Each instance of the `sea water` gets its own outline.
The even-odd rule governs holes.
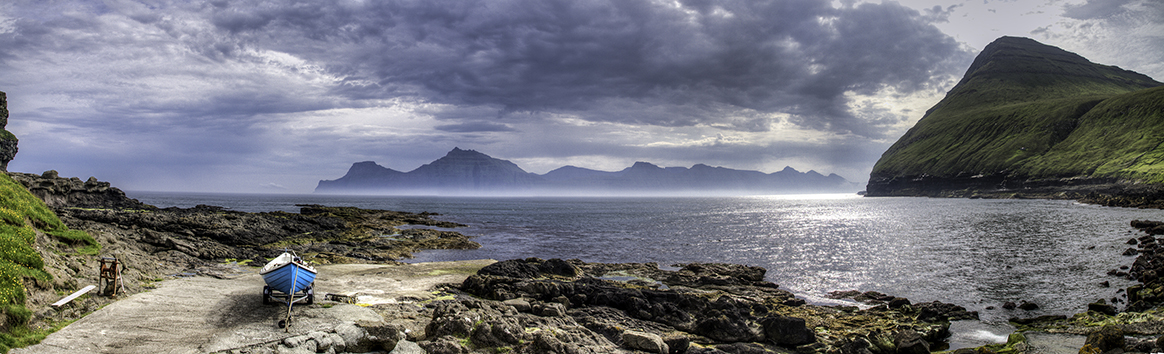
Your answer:
[[[869,198],[847,195],[652,198],[516,197],[512,198],[394,197],[307,195],[243,195],[128,192],[129,196],[159,207],[213,205],[241,211],[299,211],[295,204],[317,204],[442,214],[435,218],[469,225],[456,230],[484,245],[478,250],[443,250],[419,252],[412,261],[436,261],[490,258],[500,260],[529,257],[579,259],[589,262],[656,262],[663,268],[687,262],[724,262],[766,267],[766,278],[812,303],[829,303],[828,292],[842,290],[878,291],[919,302],[942,301],[978,311],[985,323],[1004,323],[1007,318],[1057,314],[1069,315],[1086,310],[1086,304],[1101,299],[1124,299],[1119,291],[1133,282],[1106,274],[1110,270],[1133,263],[1134,257],[1122,255],[1128,239],[1142,235],[1128,225],[1132,219],[1164,220],[1164,211],[1103,207],[1062,200],[1016,200],[900,198]],[[1031,311],[1002,309],[1003,302],[1035,302],[1041,309]]]

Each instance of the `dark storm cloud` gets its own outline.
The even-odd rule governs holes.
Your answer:
[[[433,127],[437,130],[447,132],[465,133],[478,132],[502,132],[517,131],[507,125],[488,122],[476,121],[478,122],[472,122],[456,124],[440,125]]]
[[[868,105],[860,95],[934,94],[964,70],[972,56],[931,24],[948,19],[953,7],[916,11],[894,3],[833,6],[827,0],[309,0],[291,1],[227,0],[54,1],[10,0],[0,3],[0,83],[17,115],[8,128],[22,137],[22,153],[13,166],[37,172],[65,163],[83,167],[78,174],[150,179],[124,166],[139,166],[170,171],[189,166],[176,175],[236,175],[236,170],[260,166],[271,171],[345,170],[345,164],[390,155],[392,168],[414,167],[458,145],[474,144],[501,158],[572,156],[625,159],[654,156],[734,167],[735,163],[823,152],[821,140],[851,139],[881,144],[901,129],[902,110],[888,110],[886,98]],[[773,130],[757,140],[795,140],[808,133],[818,142],[801,144],[743,141],[785,125],[860,137]],[[718,133],[748,137],[730,144],[687,144]],[[826,159],[843,162],[868,146],[844,148]]]
[[[1069,4],[1065,5],[1063,16],[1080,20],[1095,19],[1107,19],[1126,12],[1127,11],[1123,6],[1132,2],[1132,0],[1090,0],[1085,3],[1080,5],[1073,5]]]
[[[405,96],[428,102],[462,106],[492,106],[501,114],[490,119],[517,120],[538,117],[511,113],[544,112],[572,114],[589,120],[668,126],[717,124],[729,129],[753,131],[767,129],[773,113],[793,114],[792,122],[813,129],[880,137],[885,126],[852,114],[844,92],[870,94],[889,86],[903,93],[938,89],[934,77],[957,72],[970,56],[928,22],[941,17],[940,8],[925,15],[892,2],[835,9],[827,1],[805,0],[765,1],[682,1],[674,3],[630,0],[592,1],[557,0],[451,1],[312,2],[278,5],[235,0],[229,6],[205,8],[205,15],[231,46],[284,51],[322,64],[330,73],[346,78],[332,93],[352,100]]]

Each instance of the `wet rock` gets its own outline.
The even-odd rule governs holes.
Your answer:
[[[1112,316],[1116,315],[1118,312],[1115,306],[1108,304],[1102,299],[1096,302],[1088,304],[1088,310],[1093,311],[1107,315]]]
[[[805,300],[797,298],[792,298],[782,302],[783,305],[792,307],[796,307],[805,305],[807,303]]]
[[[1037,304],[1029,302],[1024,301],[1017,307],[1020,309],[1030,311],[1038,309],[1039,307]]]
[[[900,308],[902,307],[911,305],[911,303],[908,299],[904,298],[893,298],[892,300],[888,301],[888,304],[889,308]]]
[[[778,345],[786,347],[793,347],[816,342],[815,333],[807,328],[805,320],[800,318],[779,316],[766,317],[760,322],[764,328],[764,332],[768,340],[773,342]]]
[[[1136,338],[1125,338],[1125,347],[1122,349],[1126,352],[1147,353],[1158,352],[1156,349],[1156,339],[1147,338],[1141,339]]]
[[[1016,309],[1017,307],[1017,305],[1013,302],[1011,302],[1007,301],[1009,302],[1004,302],[1004,304],[1002,306],[1003,309],[1012,310]]]
[[[842,354],[873,354],[873,352],[869,349],[872,348],[872,344],[864,338],[860,337],[856,337],[848,341],[841,346],[840,350]]]
[[[669,347],[659,335],[649,333],[627,330],[622,333],[621,338],[624,345],[631,349],[644,351],[650,353],[654,353],[665,354],[670,353]]]
[[[1117,327],[1112,325],[1105,325],[1100,329],[1089,334],[1088,335],[1084,345],[1079,351],[1080,354],[1097,354],[1106,352],[1113,349],[1123,349],[1125,345],[1125,340],[1123,331]]]
[[[747,281],[756,282],[763,281],[766,273],[766,268],[734,264],[714,263],[691,263],[683,265],[679,272],[687,271],[699,276],[707,277],[712,276],[723,276],[741,279]]]
[[[897,354],[928,354],[930,351],[930,346],[919,333],[913,330],[904,330],[893,333],[893,342],[897,349]]]
[[[1063,315],[1044,315],[1040,316],[1031,318],[1025,318],[1011,317],[1008,321],[1015,324],[1024,325],[1028,325],[1042,323],[1047,323],[1054,322],[1063,321],[1067,320],[1067,316]]]
[[[849,290],[847,291],[835,291],[828,293],[826,297],[833,299],[851,299],[861,294],[861,292],[856,290]]]

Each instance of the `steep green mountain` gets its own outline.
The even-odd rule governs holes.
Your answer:
[[[978,194],[1023,192],[1039,194],[1050,194],[1068,191],[1083,193],[1097,191],[1110,193],[1137,181],[1164,183],[1164,148],[1156,150],[1164,140],[1164,85],[1144,75],[1114,67],[1093,63],[1078,55],[1025,38],[1002,37],[988,45],[974,61],[961,81],[912,128],[884,153],[873,169],[866,192],[872,196],[897,195],[966,196]]]

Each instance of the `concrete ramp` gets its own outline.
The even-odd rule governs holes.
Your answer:
[[[50,335],[39,344],[25,348],[12,349],[11,353],[207,353],[279,341],[284,338],[319,330],[328,331],[342,323],[383,320],[381,316],[371,309],[362,306],[337,303],[295,306],[293,323],[288,334],[276,327],[277,321],[286,315],[286,307],[275,304],[263,306],[261,295],[264,282],[256,272],[230,279],[203,277],[180,278],[159,283],[157,289],[133,295],[109,305]],[[320,275],[316,282],[316,302],[323,299],[325,293],[354,293],[367,299],[403,302],[415,301],[430,297],[432,288],[439,283],[459,283],[492,260],[473,261],[426,263],[394,266],[378,265],[330,265],[318,267]]]

